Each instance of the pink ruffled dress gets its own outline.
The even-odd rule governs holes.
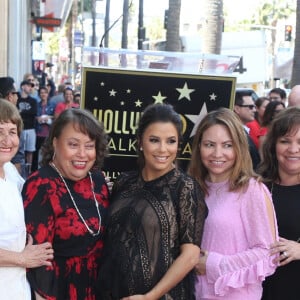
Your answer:
[[[258,183],[255,179],[251,179],[245,193],[233,192],[228,191],[228,182],[216,183],[207,182],[209,189],[209,196],[206,197],[206,203],[209,209],[209,213],[205,223],[201,249],[205,250],[209,252],[206,266],[206,275],[197,277],[196,288],[196,300],[212,299],[233,300],[260,300],[262,293],[262,281],[268,276],[275,272],[276,266],[273,262],[274,257],[271,257],[269,253],[269,245],[274,242],[267,213],[265,194],[272,198],[269,192],[264,184]],[[276,239],[278,238],[277,227],[276,225]],[[273,214],[276,222],[275,213]]]

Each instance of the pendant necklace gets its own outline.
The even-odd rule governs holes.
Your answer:
[[[101,225],[101,215],[99,209],[99,205],[96,199],[94,191],[92,178],[90,172],[88,172],[90,180],[91,186],[91,188],[95,204],[97,210],[99,225],[97,232],[94,232],[88,225],[84,219],[78,208],[76,203],[65,180],[60,172],[53,162],[51,162],[50,165],[55,169],[58,174],[60,178],[64,184],[68,192],[70,198],[80,218],[84,224],[90,234],[95,237],[96,235],[97,237],[100,233]]]

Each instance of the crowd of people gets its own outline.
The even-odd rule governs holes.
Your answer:
[[[80,106],[80,93],[73,90],[71,83],[67,82],[59,85],[57,91],[55,85],[51,79],[47,79],[44,85],[40,85],[39,80],[30,73],[25,73],[18,89],[13,78],[9,77],[4,77],[0,78],[0,92],[2,98],[6,98],[17,106],[23,121],[23,128],[20,147],[17,159],[19,164],[18,169],[22,177],[26,179],[28,175],[39,168],[39,164],[42,159],[40,150],[43,142],[48,135],[53,120],[63,111],[68,108]],[[15,96],[11,99],[12,90]],[[20,158],[23,155],[21,162]]]
[[[143,111],[137,127],[137,169],[123,173],[112,183],[108,181],[101,169],[108,152],[108,138],[103,125],[89,111],[79,108],[79,102],[74,100],[74,92],[70,86],[59,86],[59,93],[53,93],[53,85],[39,87],[37,96],[33,94],[34,76],[26,74],[18,92],[12,77],[0,78],[0,230],[0,299],[71,300],[168,300],[242,300],[298,300],[300,292],[298,278],[300,267],[300,204],[298,197],[300,190],[300,102],[297,108],[298,86],[289,93],[287,106],[285,91],[278,88],[271,90],[268,96],[253,100],[250,94],[237,92],[233,109],[222,108],[209,112],[200,122],[193,138],[191,159],[187,170],[181,170],[176,162],[182,139],[182,118],[170,104],[151,104]],[[27,165],[26,176],[22,177],[22,165]]]

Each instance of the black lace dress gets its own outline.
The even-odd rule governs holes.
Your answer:
[[[95,196],[99,206],[101,217],[101,233],[95,237],[90,234],[76,211],[65,186],[58,174],[51,166],[41,168],[30,176],[25,183],[22,193],[24,201],[26,226],[28,231],[33,237],[35,243],[51,242],[54,250],[54,259],[51,267],[41,267],[28,270],[27,275],[31,287],[47,300],[96,300],[96,283],[98,275],[99,263],[103,245],[103,233],[105,222],[105,215],[108,205],[108,189],[101,171],[92,173]],[[75,181],[65,179],[79,210],[90,228],[96,233],[99,227],[99,218],[95,205],[89,175],[81,180]]]
[[[145,183],[137,172],[130,172],[120,175],[114,185],[112,200],[108,215],[107,231],[105,241],[104,252],[99,275],[99,285],[100,294],[98,299],[119,299],[126,296],[137,294],[144,294],[153,288],[160,280],[180,253],[180,246],[189,242],[200,246],[207,209],[203,195],[198,184],[190,177],[175,169],[159,178]],[[161,299],[172,299],[177,300],[194,299],[194,275],[192,271],[183,280]]]

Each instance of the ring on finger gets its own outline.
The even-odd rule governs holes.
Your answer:
[[[285,252],[284,250],[282,254],[286,259],[288,256],[286,250]]]

